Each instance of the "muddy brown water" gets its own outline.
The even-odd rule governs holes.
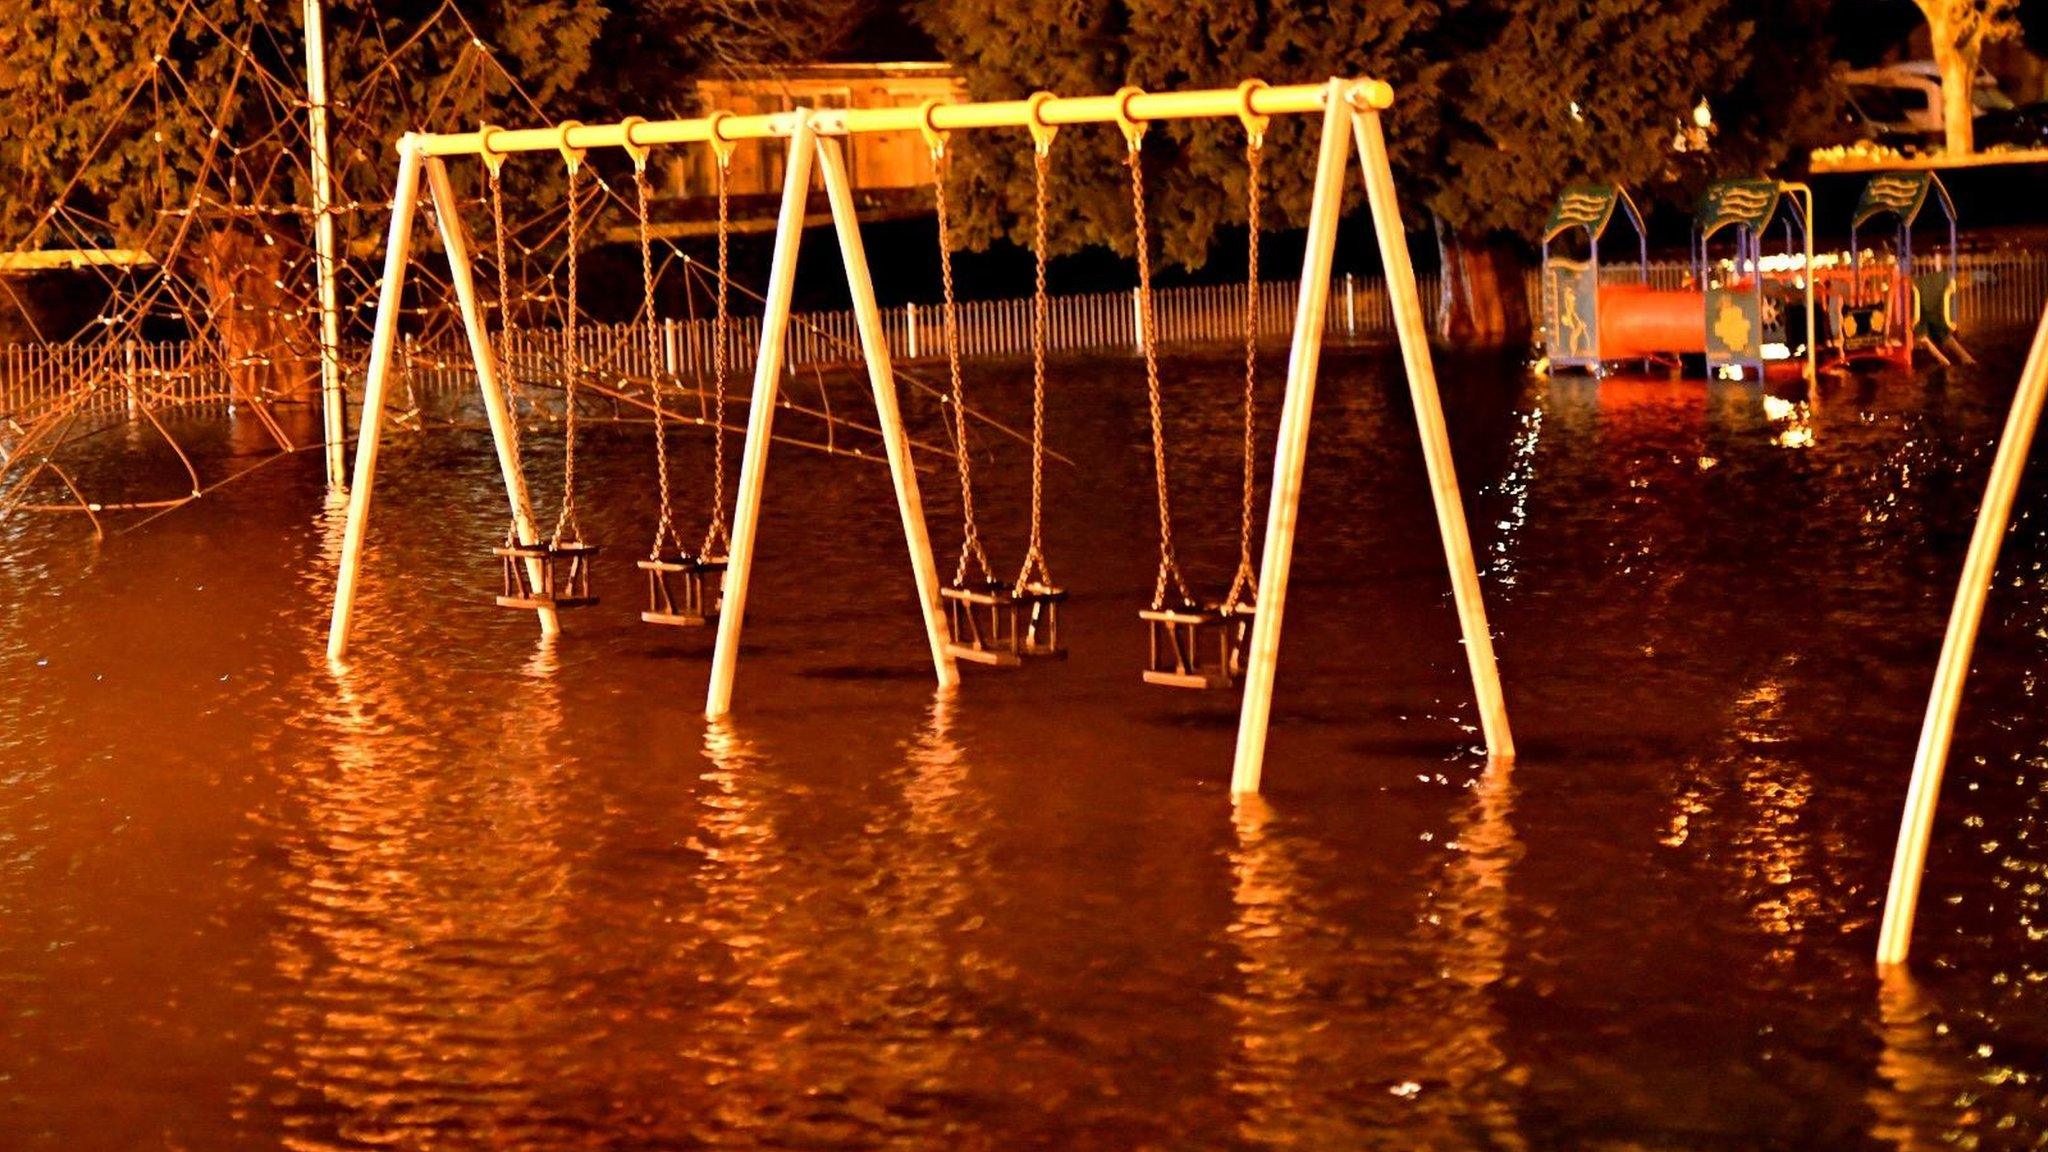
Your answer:
[[[1235,698],[1143,687],[1137,609],[1152,587],[1154,514],[1140,377],[1129,361],[1060,364],[1049,407],[1055,447],[1047,532],[1054,572],[1070,589],[1070,660],[1007,672],[969,667],[957,696],[935,700],[886,473],[873,463],[776,450],[734,716],[702,721],[709,636],[639,625],[636,556],[652,534],[651,450],[644,429],[595,429],[578,457],[602,600],[544,646],[528,617],[489,604],[502,503],[484,436],[459,428],[387,441],[352,658],[338,671],[321,654],[339,520],[322,509],[316,453],[271,463],[195,505],[94,546],[78,522],[16,517],[0,531],[0,1148],[253,1148],[2035,1148],[2048,1136],[2048,728],[2035,697],[2048,644],[2048,472],[2031,470],[1994,591],[1938,826],[1910,983],[1879,984],[1870,961],[1903,790],[1948,603],[2021,344],[1986,338],[1981,369],[1834,381],[1805,409],[1738,384],[1530,378],[1495,362],[1446,363],[1445,392],[1522,759],[1485,764],[1397,361],[1383,348],[1327,358],[1262,805],[1227,800]],[[1219,586],[1236,557],[1236,369],[1225,355],[1168,363],[1177,539],[1198,586]],[[1023,452],[985,436],[977,472],[988,538],[1005,568],[1022,558]],[[137,493],[173,479],[147,438],[108,434],[79,451],[82,478]],[[250,428],[188,424],[213,476],[256,461]],[[694,432],[675,440],[683,522],[700,530],[708,444]],[[1002,367],[969,379],[978,403],[1011,420],[1027,413],[1026,376]],[[944,565],[958,537],[950,473],[923,476]],[[529,435],[537,488],[552,501],[561,440]]]

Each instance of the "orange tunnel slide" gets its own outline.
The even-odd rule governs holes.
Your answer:
[[[1706,352],[1705,303],[1701,292],[1682,289],[1658,289],[1636,284],[1615,284],[1599,286],[1600,355],[1604,359],[1628,359],[1658,354],[1701,353]]]

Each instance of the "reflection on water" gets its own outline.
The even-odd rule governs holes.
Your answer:
[[[1070,661],[968,675],[957,692],[933,696],[885,471],[777,449],[734,716],[701,721],[708,636],[639,626],[631,565],[599,566],[600,606],[568,616],[556,642],[490,602],[503,493],[481,433],[397,434],[387,443],[350,661],[324,661],[325,600],[341,531],[312,456],[290,459],[95,550],[81,525],[0,522],[0,1145],[10,1149],[615,1147],[1436,1149],[2036,1147],[2048,1133],[2048,746],[2036,693],[2048,641],[2048,490],[2024,494],[1990,611],[1933,855],[1914,986],[1879,986],[1868,961],[1920,705],[2016,356],[1991,341],[1981,372],[1844,378],[1792,399],[1729,383],[1525,378],[1495,361],[1445,361],[1446,396],[1524,759],[1511,767],[1472,756],[1470,694],[1403,386],[1386,353],[1332,354],[1316,427],[1264,802],[1228,803],[1232,699],[1144,689],[1132,608],[1150,593],[1153,548],[1142,380],[1127,363],[1070,365],[1047,405],[1056,444],[1084,465],[1048,473],[1048,548],[1069,587]],[[1177,542],[1194,582],[1221,581],[1236,557],[1238,420],[1229,359],[1169,364]],[[602,540],[645,540],[653,515],[643,431],[595,431],[588,445],[590,530]],[[993,441],[976,481],[992,546],[1020,545],[1030,486],[1023,452]],[[1027,372],[978,373],[979,401],[1013,424],[1029,420]],[[108,436],[95,476],[156,467]],[[708,473],[708,445],[678,440],[678,477]],[[528,445],[544,490],[560,450],[543,432]],[[950,539],[948,492],[929,485],[935,538]],[[936,436],[938,408],[912,398],[909,417]],[[195,427],[202,458],[233,439]]]

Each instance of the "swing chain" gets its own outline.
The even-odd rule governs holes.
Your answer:
[[[1177,562],[1170,504],[1160,380],[1153,320],[1148,228],[1145,204],[1142,144],[1145,125],[1130,118],[1125,110],[1135,88],[1122,91],[1119,119],[1127,144],[1126,166],[1129,170],[1134,220],[1134,234],[1139,278],[1138,295],[1138,335],[1145,368],[1159,519],[1160,561],[1151,608],[1156,611],[1166,608],[1169,587],[1178,595],[1180,606],[1193,604]]]
[[[1245,604],[1255,605],[1258,597],[1257,576],[1252,549],[1254,526],[1256,427],[1257,345],[1260,328],[1260,287],[1259,262],[1261,210],[1261,163],[1263,152],[1263,126],[1250,130],[1246,147],[1248,248],[1245,317],[1245,373],[1243,423],[1243,459],[1239,564],[1222,607],[1228,613]]]
[[[661,343],[659,320],[656,313],[649,202],[650,190],[646,167],[646,150],[639,149],[632,152],[637,210],[637,238],[641,268],[646,330],[650,360],[649,392],[653,411],[659,493],[659,519],[649,558],[660,560],[664,543],[673,542],[679,552],[682,542],[674,526],[672,495],[668,453],[665,409],[662,398]],[[626,133],[630,142],[631,126]]]
[[[566,283],[563,366],[565,454],[562,504],[551,542],[558,546],[565,540],[581,542],[581,532],[575,509],[575,473],[577,430],[577,386],[581,368],[577,337],[579,298],[580,177],[583,157],[581,152],[570,148],[567,143],[569,132],[579,125],[572,121],[565,124],[561,131],[563,153],[567,162]]]
[[[501,362],[505,367],[502,378],[507,410],[507,437],[510,454],[515,460],[520,457],[519,375],[513,349],[515,326],[503,200],[503,155],[486,149],[483,153],[487,171],[489,199],[492,219],[500,320]],[[507,524],[506,545],[512,546],[520,544],[516,517]],[[483,139],[487,142],[493,129],[487,124],[482,130]]]
[[[712,356],[714,382],[712,515],[699,553],[700,557],[724,556],[730,550],[730,538],[725,514],[726,466],[726,409],[727,397],[729,302],[729,172],[733,149],[728,145],[720,146],[719,123],[722,113],[711,121],[716,161],[717,241],[717,277]]]
[[[1014,586],[1014,594],[1022,595],[1036,576],[1036,583],[1049,588],[1053,583],[1043,551],[1042,530],[1044,455],[1045,371],[1049,323],[1049,307],[1047,287],[1048,197],[1051,134],[1049,130],[1040,136],[1035,132],[1037,146],[1034,150],[1034,287],[1031,344],[1033,380],[1031,500],[1028,551]]]
[[[983,584],[994,580],[980,536],[974,505],[967,410],[965,403],[957,313],[955,281],[950,246],[950,224],[945,184],[948,162],[944,136],[930,126],[931,103],[926,105],[925,130],[931,153],[943,295],[943,332],[948,366],[956,461],[962,501],[963,540],[953,586],[967,587],[970,567],[979,567]]]

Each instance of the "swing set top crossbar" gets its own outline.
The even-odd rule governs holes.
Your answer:
[[[399,143],[400,150],[439,157],[618,148],[639,151],[653,146],[789,138],[806,118],[815,135],[840,136],[927,130],[934,132],[1019,127],[1041,129],[1090,124],[1292,115],[1321,112],[1332,88],[1327,84],[1272,86],[1250,80],[1236,88],[1159,92],[1128,88],[1112,95],[1069,97],[1040,93],[1026,100],[979,102],[933,102],[921,106],[809,110],[760,114],[715,113],[706,117],[655,121],[630,119],[608,124],[566,123],[551,127],[512,129],[487,126],[468,133],[408,133]],[[1394,91],[1383,80],[1361,79],[1344,84],[1341,90],[1354,109],[1378,111],[1391,106]]]

